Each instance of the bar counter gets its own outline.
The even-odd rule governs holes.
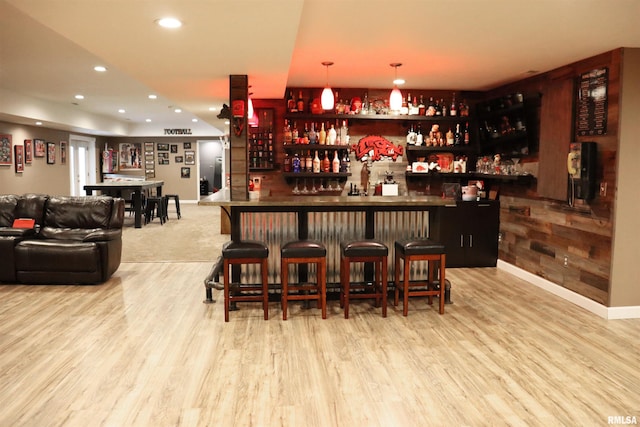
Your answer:
[[[407,238],[429,237],[431,229],[438,226],[438,217],[442,207],[455,205],[455,200],[432,196],[326,196],[301,195],[264,197],[259,200],[243,201],[233,201],[222,198],[203,200],[198,204],[219,206],[229,215],[232,240],[250,239],[264,241],[269,246],[269,283],[280,283],[280,246],[288,241],[307,238],[321,241],[327,246],[327,283],[339,283],[340,242],[354,239],[375,238],[385,243],[389,248],[388,270],[389,280],[393,280],[393,249],[395,240]],[[355,266],[352,275],[356,279],[366,280],[364,268]],[[243,281],[251,282],[259,276],[256,268]],[[417,263],[414,273],[427,267]]]

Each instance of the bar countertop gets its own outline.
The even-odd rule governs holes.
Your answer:
[[[435,196],[415,195],[417,196],[314,196],[310,195],[298,196],[270,196],[262,197],[258,200],[238,201],[231,201],[221,195],[217,197],[208,197],[199,201],[198,205],[243,207],[293,207],[304,206],[308,207],[317,206],[328,206],[359,207],[373,206],[382,207],[431,206],[435,207],[456,204],[454,199]],[[216,196],[218,193],[211,195]]]

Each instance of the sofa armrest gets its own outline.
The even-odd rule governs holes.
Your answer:
[[[122,231],[121,229],[109,229],[105,230],[97,230],[93,231],[85,236],[83,240],[85,242],[108,241],[121,239]]]

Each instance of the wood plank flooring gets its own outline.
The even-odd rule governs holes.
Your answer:
[[[203,280],[211,267],[210,263],[124,263],[110,281],[100,286],[0,286],[0,426],[368,426],[607,425],[609,416],[640,416],[640,320],[605,320],[496,269],[448,269],[454,305],[447,305],[443,316],[423,298],[411,299],[408,318],[402,317],[402,307],[390,308],[386,320],[368,300],[353,301],[349,320],[344,319],[337,300],[329,302],[328,319],[322,320],[318,309],[302,309],[300,303],[290,304],[289,320],[282,321],[279,303],[270,303],[270,319],[264,322],[259,303],[240,303],[227,325],[223,321],[222,292],[214,291],[215,304],[205,305]]]

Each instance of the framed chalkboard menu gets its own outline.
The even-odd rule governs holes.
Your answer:
[[[608,68],[600,68],[582,74],[578,83],[577,94],[576,125],[576,136],[594,136],[605,135],[607,132],[607,100]]]

